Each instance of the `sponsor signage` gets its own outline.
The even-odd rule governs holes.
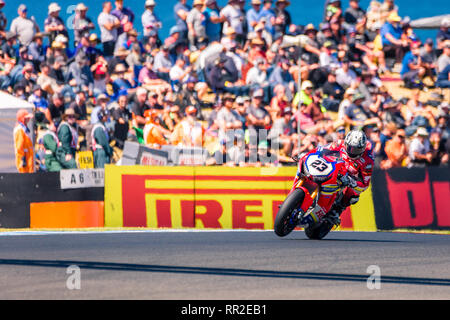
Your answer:
[[[137,164],[142,165],[164,166],[168,164],[168,153],[169,152],[156,149],[150,148],[144,146],[140,146],[138,155],[137,160]]]
[[[375,209],[376,221],[378,229],[383,230],[408,229],[443,230],[450,230],[449,200],[450,198],[450,170],[439,167],[430,167],[425,169],[421,168],[415,168],[407,169],[403,168],[393,169],[387,171],[375,170],[372,182],[373,186],[373,201]]]
[[[60,181],[61,189],[72,189],[85,188],[100,187],[104,187],[104,176],[105,174],[104,169],[73,169],[68,170],[60,170]]]
[[[176,167],[114,166],[108,165],[105,169],[106,176],[105,187],[105,227],[188,228],[258,229],[273,229],[273,222],[280,206],[291,189],[296,171],[295,167],[280,168],[272,174],[267,174],[264,168],[198,167],[194,166]],[[351,229],[355,226],[363,226],[365,231],[374,228],[373,212],[367,204],[372,196],[368,193],[368,198],[360,201],[360,218],[352,219],[350,210],[343,214],[341,229]],[[372,215],[372,222],[365,223],[370,217],[364,220],[367,215]]]
[[[295,172],[295,168],[280,170],[281,174],[264,176],[260,174],[260,168],[228,168],[221,170],[205,167],[180,167],[106,166],[105,203],[105,227],[116,227],[191,228],[258,229],[273,229],[273,221],[280,205],[290,190]]]

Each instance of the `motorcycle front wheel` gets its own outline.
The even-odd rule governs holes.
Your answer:
[[[283,237],[291,233],[298,224],[297,215],[293,216],[294,209],[299,209],[301,206],[305,196],[303,189],[294,189],[288,196],[280,207],[275,219],[274,224],[274,231],[279,237]]]

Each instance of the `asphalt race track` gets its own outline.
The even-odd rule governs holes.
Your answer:
[[[323,241],[308,240],[303,232],[295,232],[285,238],[278,238],[272,231],[249,232],[242,231],[202,232],[161,232],[143,231],[139,232],[57,233],[0,233],[0,299],[166,299],[170,300],[201,299],[249,299],[253,300],[268,299],[282,300],[313,299],[450,299],[450,236],[429,234],[333,232]],[[67,267],[75,265],[79,268],[79,289],[68,290],[69,278],[72,274]],[[379,271],[381,276],[380,282],[376,282],[372,276]]]

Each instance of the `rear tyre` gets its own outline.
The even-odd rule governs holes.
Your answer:
[[[300,208],[305,196],[304,190],[300,189],[296,189],[291,192],[280,207],[274,222],[274,231],[278,236],[283,237],[287,235],[292,232],[298,223],[297,216],[293,217],[292,215],[294,210]]]
[[[316,240],[320,240],[324,238],[331,230],[333,228],[333,224],[332,224],[326,220],[324,220],[320,222],[319,223],[304,229],[306,236],[310,239]]]

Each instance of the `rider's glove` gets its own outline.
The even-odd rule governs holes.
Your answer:
[[[358,185],[357,184],[353,177],[352,177],[347,174],[340,178],[341,186],[343,187],[347,187],[354,188]]]

